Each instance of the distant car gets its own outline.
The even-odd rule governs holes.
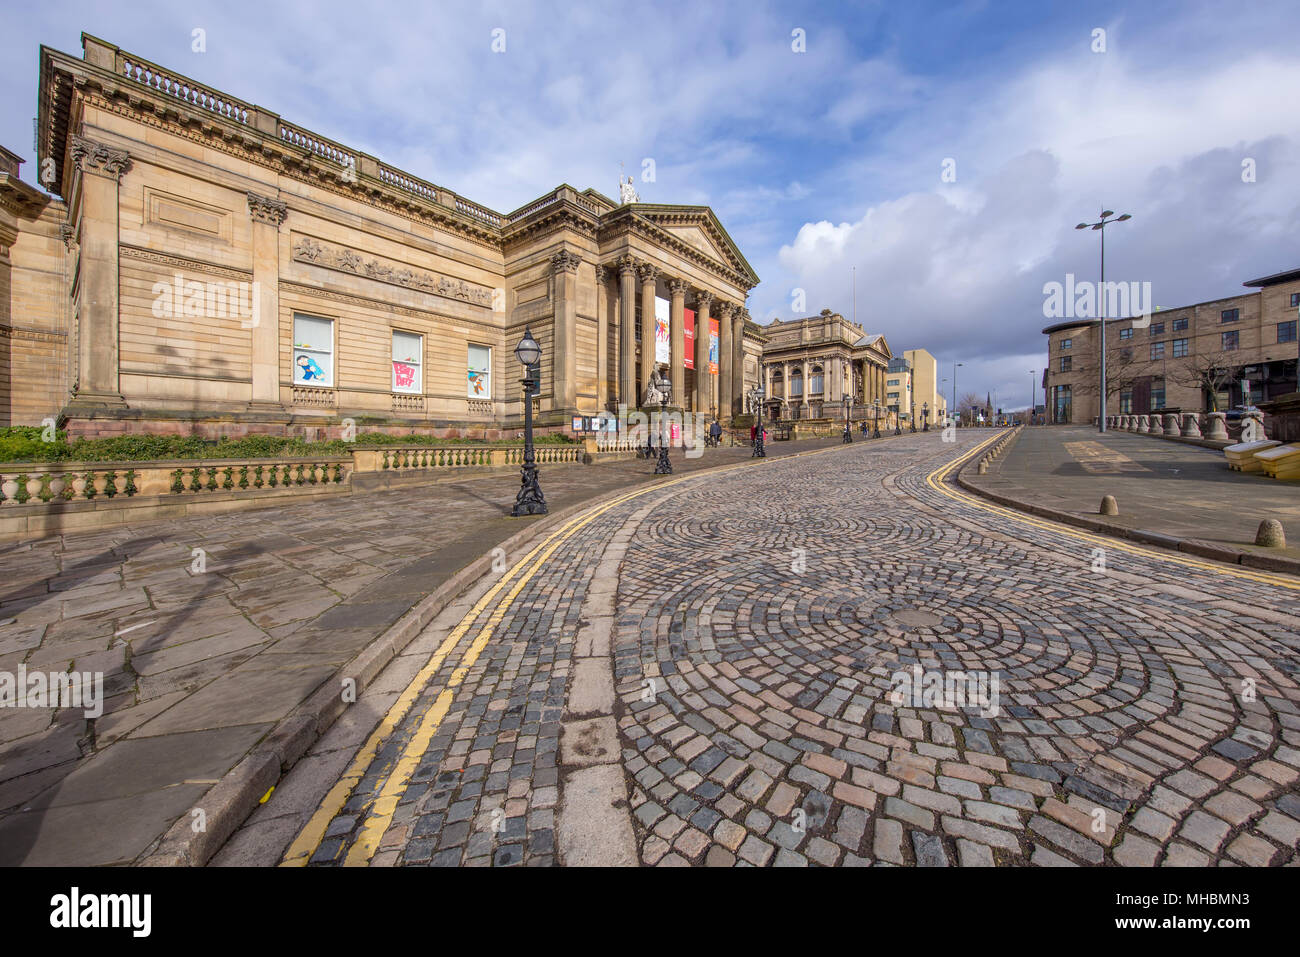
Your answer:
[[[1227,410],[1225,416],[1227,424],[1239,424],[1243,416],[1247,413],[1258,413],[1261,411],[1257,406],[1250,405],[1248,406],[1237,406]]]

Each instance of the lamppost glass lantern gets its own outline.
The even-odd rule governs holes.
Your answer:
[[[514,351],[515,356],[524,368],[523,395],[525,414],[525,439],[524,458],[521,470],[521,486],[511,513],[515,517],[530,515],[546,514],[548,509],[538,481],[538,470],[536,465],[533,441],[532,406],[532,396],[537,391],[539,383],[534,379],[534,371],[541,359],[542,351],[539,345],[526,327],[523,339],[519,342]]]

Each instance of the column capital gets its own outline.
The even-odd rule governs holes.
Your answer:
[[[731,316],[736,307],[731,302],[724,300],[719,300],[717,306],[718,317],[725,320]]]
[[[248,190],[247,197],[249,212],[253,222],[269,224],[277,227],[282,224],[287,216],[287,204],[283,201],[260,195]]]
[[[581,256],[567,250],[561,250],[550,257],[555,274],[570,273],[576,273],[582,262]]]
[[[678,278],[672,278],[667,280],[667,285],[671,295],[676,296],[680,295],[684,297],[689,288],[689,283],[685,280]]]
[[[698,309],[706,308],[710,306],[715,298],[714,294],[706,290],[697,290],[695,292],[695,298],[696,304]]]
[[[620,276],[624,276],[630,273],[635,273],[638,263],[636,259],[629,254],[625,254],[615,259],[612,266],[619,271]]]
[[[659,274],[659,269],[656,265],[646,262],[639,262],[637,265],[638,274],[642,283],[646,284],[655,282]]]
[[[71,159],[74,164],[84,172],[89,172],[119,180],[131,167],[130,157],[127,151],[110,147],[74,134],[69,137]]]

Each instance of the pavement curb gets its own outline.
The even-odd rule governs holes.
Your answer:
[[[485,554],[457,571],[376,638],[275,725],[272,731],[195,803],[204,810],[204,829],[196,831],[192,814],[183,815],[133,863],[137,866],[203,866],[212,858],[305,753],[349,707],[340,693],[342,679],[355,680],[357,697],[422,630],[473,583],[491,570],[493,548],[520,552],[579,514],[632,490],[622,487],[547,515],[486,550]],[[699,475],[719,468],[741,468],[758,464],[753,459],[723,463],[696,470]],[[841,447],[828,446],[772,457],[776,461]]]
[[[1222,543],[1179,537],[1144,529],[1135,529],[1106,522],[1101,517],[1064,511],[1030,502],[984,488],[966,478],[965,472],[982,456],[976,456],[955,472],[954,479],[961,488],[983,498],[1024,513],[1121,539],[1168,549],[1228,564],[1300,576],[1300,561],[1286,556],[1272,556],[1246,550]]]

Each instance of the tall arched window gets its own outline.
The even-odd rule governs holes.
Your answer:
[[[824,391],[824,375],[822,366],[818,365],[814,365],[811,370],[810,379],[809,395],[821,395]]]
[[[793,369],[790,375],[790,385],[789,394],[790,398],[801,398],[803,394],[803,378],[801,369]]]
[[[777,370],[772,373],[771,383],[772,395],[773,398],[785,398],[784,390],[785,386],[783,371]]]

